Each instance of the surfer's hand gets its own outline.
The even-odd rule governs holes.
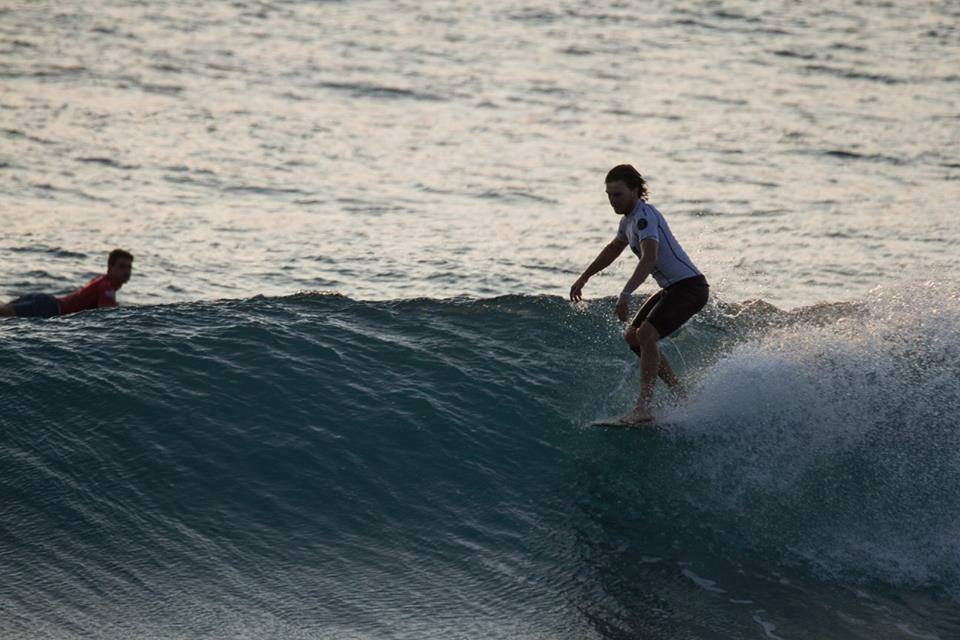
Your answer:
[[[570,300],[574,302],[580,302],[582,299],[582,287],[586,284],[586,280],[582,276],[577,279],[570,289]]]
[[[620,321],[626,321],[629,310],[629,305],[630,299],[622,295],[618,299],[615,309],[615,313]]]

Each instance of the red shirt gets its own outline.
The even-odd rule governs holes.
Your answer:
[[[84,287],[66,296],[58,298],[59,307],[61,315],[71,314],[79,311],[101,307],[117,307],[115,288],[106,275],[101,275],[87,283]]]

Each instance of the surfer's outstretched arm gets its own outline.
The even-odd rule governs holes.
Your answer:
[[[623,251],[629,244],[615,238],[603,248],[599,254],[575,282],[571,288],[570,293],[570,299],[578,303],[582,298],[582,290],[589,278],[603,270],[613,262]]]

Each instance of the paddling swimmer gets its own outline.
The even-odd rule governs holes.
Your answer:
[[[106,273],[93,279],[83,287],[68,295],[58,298],[48,294],[38,293],[29,294],[16,299],[8,304],[0,305],[0,316],[34,317],[47,318],[60,315],[65,315],[88,309],[117,306],[116,293],[131,277],[133,257],[127,250],[115,249],[108,256],[108,269]]]
[[[609,171],[605,180],[608,199],[616,214],[622,216],[616,237],[608,243],[571,287],[570,300],[582,300],[582,290],[589,278],[609,266],[629,246],[640,260],[619,296],[614,312],[621,321],[626,321],[632,294],[651,274],[662,289],[646,300],[624,332],[624,339],[641,360],[641,390],[636,406],[620,420],[625,425],[654,420],[650,407],[657,375],[676,393],[683,395],[682,386],[657,342],[673,333],[706,305],[710,286],[677,241],[662,214],[647,202],[646,182],[632,165],[618,165]]]

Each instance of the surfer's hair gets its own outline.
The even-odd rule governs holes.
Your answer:
[[[637,189],[639,198],[645,201],[648,195],[646,183],[643,177],[632,165],[626,164],[622,164],[614,167],[609,171],[604,182],[607,183],[622,181],[629,189]]]
[[[132,254],[125,250],[117,248],[111,251],[108,256],[108,268],[113,267],[118,260],[123,259],[127,259],[132,262],[134,258]]]

